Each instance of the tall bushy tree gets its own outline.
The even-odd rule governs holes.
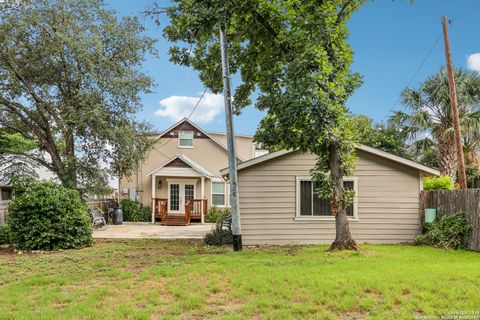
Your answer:
[[[146,123],[135,121],[134,114],[141,108],[139,94],[148,92],[153,81],[139,69],[146,55],[155,52],[153,47],[154,41],[142,34],[143,28],[136,18],[131,17],[117,18],[112,10],[107,9],[102,0],[5,0],[0,3],[0,127],[38,143],[39,151],[26,156],[56,173],[64,186],[74,188],[80,184],[84,186],[93,181],[104,180],[107,173],[130,174],[149,146],[148,138],[144,133],[147,127]]]
[[[396,111],[391,120],[409,133],[414,142],[413,147],[419,157],[424,158],[432,165],[437,164],[442,174],[447,175],[455,179],[457,170],[457,160],[450,100],[448,76],[446,70],[442,69],[441,71],[431,76],[416,89],[407,88],[402,93],[403,104],[408,108],[409,112]],[[475,142],[480,141],[475,138],[480,129],[480,75],[475,71],[469,71],[461,69],[455,69],[455,77],[460,121],[464,144],[469,146],[470,151],[475,149]],[[467,160],[475,161],[474,153],[467,151]]]
[[[360,143],[374,148],[400,156],[406,158],[413,158],[414,156],[408,146],[408,132],[402,128],[397,126],[392,123],[374,123],[372,119],[364,115],[352,116],[352,129],[358,137]]]
[[[222,81],[219,36],[219,27],[225,23],[229,45],[230,71],[240,75],[241,83],[235,90],[233,101],[236,113],[251,103],[250,95],[257,90],[259,94],[255,107],[267,111],[267,115],[262,121],[255,138],[268,146],[298,150],[315,154],[318,160],[311,174],[319,187],[318,194],[331,200],[332,211],[336,218],[336,238],[330,249],[357,249],[356,244],[350,233],[345,209],[352,196],[343,190],[342,176],[352,174],[354,159],[355,140],[350,128],[350,123],[345,102],[359,84],[360,76],[351,73],[352,53],[347,43],[348,32],[345,24],[350,16],[364,1],[358,0],[287,0],[283,1],[261,0],[247,0],[243,1],[223,0],[197,1],[193,0],[174,0],[172,6],[164,9],[154,8],[149,13],[154,14],[166,12],[170,19],[170,24],[164,30],[165,37],[175,43],[170,52],[172,61],[198,70],[202,81],[212,92],[221,93]]]

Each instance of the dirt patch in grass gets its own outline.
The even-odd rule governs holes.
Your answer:
[[[344,315],[340,315],[339,318],[339,319],[344,320],[361,320],[365,319],[368,315],[368,313],[352,312],[351,312]]]
[[[283,246],[273,245],[267,245],[263,246],[260,246],[250,247],[246,250],[249,251],[271,254],[297,255],[303,251],[306,246],[294,245],[287,245]]]
[[[233,252],[233,248],[230,246],[199,246],[196,252],[196,253],[201,254],[225,254],[231,252]]]
[[[126,268],[123,269],[124,272],[140,273],[146,267],[143,265],[137,265],[133,264],[131,265],[130,265]]]
[[[17,253],[14,252],[14,247],[10,245],[1,245],[0,248],[0,256],[5,256],[5,258],[8,258],[8,256],[11,256]]]

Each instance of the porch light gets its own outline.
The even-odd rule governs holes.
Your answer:
[[[158,189],[161,189],[162,185],[162,181],[160,179],[158,182],[157,188],[158,186]]]

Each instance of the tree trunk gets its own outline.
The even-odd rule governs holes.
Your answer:
[[[77,187],[76,168],[70,164],[72,160],[67,160],[58,174],[60,180],[62,184],[65,188],[74,189],[78,188]]]
[[[350,231],[343,198],[343,176],[341,168],[341,158],[338,150],[335,146],[331,146],[328,148],[329,158],[329,164],[332,177],[335,183],[334,190],[336,197],[333,198],[331,204],[332,212],[335,216],[336,236],[328,251],[347,250],[357,250],[359,249],[356,243],[353,239]]]
[[[66,159],[63,163],[62,169],[59,175],[63,186],[67,188],[76,189],[77,187],[77,173],[75,153],[74,136],[71,131],[67,130],[64,134],[65,146],[65,153]]]
[[[439,142],[439,167],[441,175],[446,175],[451,177],[456,181],[457,173],[457,158],[456,151],[455,142],[453,138],[440,136],[437,138]]]

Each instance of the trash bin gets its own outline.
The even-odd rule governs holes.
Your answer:
[[[436,209],[432,208],[426,208],[425,211],[425,223],[429,223],[434,222],[434,221],[436,217]]]
[[[113,210],[112,219],[112,224],[115,225],[121,225],[123,222],[123,212],[121,208],[116,208]]]

